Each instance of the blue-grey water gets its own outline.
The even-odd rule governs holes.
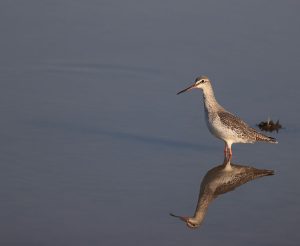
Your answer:
[[[0,118],[0,245],[59,245],[270,245],[299,245],[300,199],[299,173],[300,169],[299,141],[300,133],[299,121],[300,13],[300,2],[291,0],[245,1],[206,1],[192,0],[186,1],[130,0],[126,1],[90,0],[19,1],[3,0],[0,4]],[[233,163],[275,170],[276,176],[259,179],[219,198],[211,205],[201,228],[192,231],[182,223],[169,216],[169,212],[192,215],[196,205],[200,182],[207,170],[223,161],[223,143],[211,136],[205,125],[201,91],[193,91],[176,97],[176,92],[191,84],[199,74],[206,74],[211,78],[217,98],[222,105],[248,122],[252,126],[269,117],[282,123],[285,129],[271,136],[278,138],[280,144],[233,145]]]

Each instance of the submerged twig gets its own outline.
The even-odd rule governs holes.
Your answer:
[[[273,120],[268,119],[267,121],[263,121],[256,125],[261,129],[259,130],[271,132],[276,131],[278,133],[279,130],[282,129],[282,125],[278,122],[280,121],[278,119],[275,124],[273,121]]]

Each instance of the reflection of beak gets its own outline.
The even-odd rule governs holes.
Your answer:
[[[177,93],[177,95],[181,94],[182,93],[190,90],[194,88],[195,86],[195,84],[192,85],[185,89]]]
[[[172,213],[170,213],[170,216],[177,218],[178,218],[183,221],[186,222],[187,222],[188,218],[189,217],[179,216]]]
[[[198,224],[194,224],[189,221],[189,217],[181,216],[176,215],[172,213],[170,213],[170,216],[177,218],[178,218],[186,223],[187,227],[188,227],[192,229],[196,229],[199,225]]]

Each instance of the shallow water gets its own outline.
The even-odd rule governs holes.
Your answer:
[[[1,1],[0,78],[1,135],[0,210],[0,245],[178,245],[186,244],[225,245],[298,245],[300,237],[297,229],[300,221],[299,159],[299,92],[298,73],[300,62],[299,3],[295,1],[253,1],[246,3],[235,1],[163,1],[47,1]],[[211,136],[205,126],[201,92],[196,90],[176,97],[177,92],[193,82],[198,74],[206,74],[212,79],[217,98],[224,107],[243,118],[252,126],[269,117],[282,123],[285,129],[270,135],[279,139],[279,144],[233,145],[234,163],[275,170],[275,176],[257,180],[221,197],[211,205],[201,228],[192,231],[169,216],[169,211],[189,215],[194,211],[201,179],[210,168],[222,162],[223,143]]]

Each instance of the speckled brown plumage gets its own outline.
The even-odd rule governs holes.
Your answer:
[[[235,132],[241,138],[248,139],[249,141],[248,142],[262,141],[269,142],[274,142],[275,144],[276,140],[274,138],[267,136],[258,132],[253,128],[251,127],[246,123],[238,117],[226,111],[221,111],[217,112],[217,114],[220,118],[221,121],[223,125]]]

